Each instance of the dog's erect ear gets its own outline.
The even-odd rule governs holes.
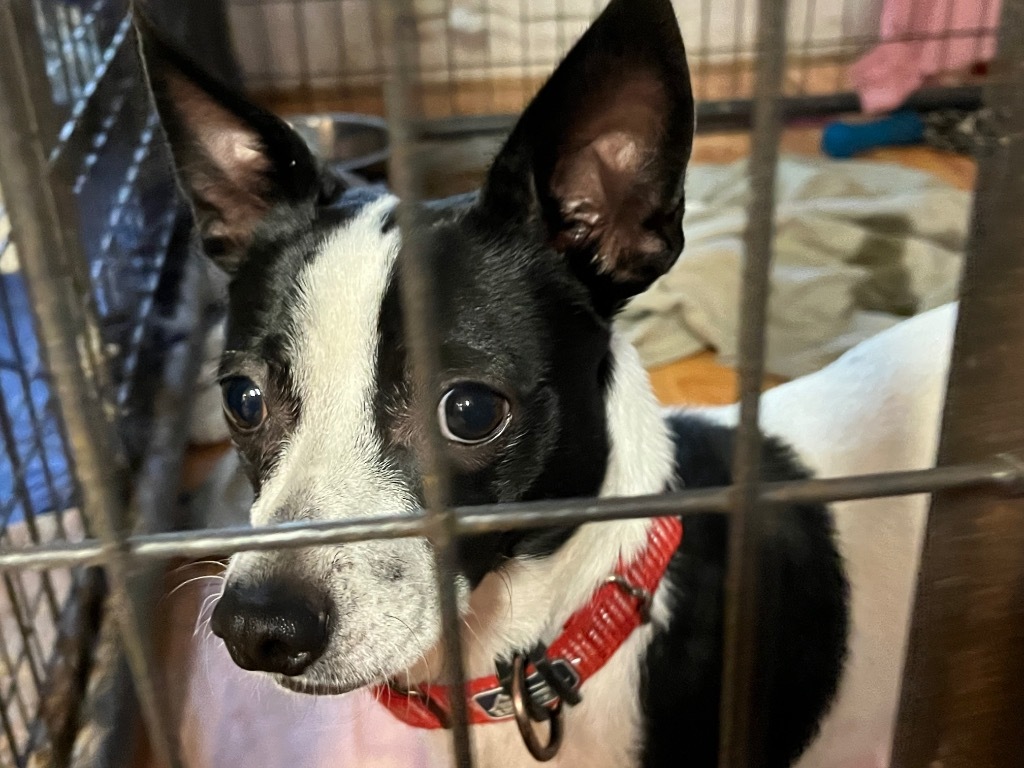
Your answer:
[[[147,21],[136,10],[136,22],[144,63],[158,112],[172,152],[179,182],[192,205],[206,252],[228,273],[236,271],[245,257],[254,231],[268,216],[297,227],[311,220],[320,186],[319,170],[306,144],[284,121],[252,104],[203,73],[201,69],[165,42]]]
[[[683,184],[694,132],[694,107],[684,45],[670,0],[612,0],[527,108],[492,166],[480,204],[492,216],[542,222],[551,246],[571,259],[574,267],[609,309],[640,291],[669,269],[682,250]]]

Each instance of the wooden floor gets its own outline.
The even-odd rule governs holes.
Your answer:
[[[162,623],[159,634],[165,688],[179,716],[187,716],[181,709],[190,672],[195,662],[194,628],[202,597],[208,593],[200,581],[175,593],[157,613]],[[712,349],[650,372],[653,387],[661,401],[667,404],[723,404],[735,401],[736,379],[734,371],[719,364]],[[928,171],[960,188],[969,189],[974,185],[975,165],[968,159],[921,148],[876,151],[871,157]],[[749,154],[750,144],[748,134],[699,135],[694,148],[694,163],[730,163]],[[205,446],[191,451],[182,484],[195,488],[227,446]],[[820,138],[820,128],[808,127],[786,130],[782,145],[783,151],[798,154],[817,155]],[[208,575],[210,571],[188,567],[169,578],[169,586],[179,584],[194,575]],[[306,766],[300,739],[296,744],[290,759],[278,765]],[[232,724],[245,717],[245,705],[233,709]],[[152,765],[147,754],[138,761],[139,768]],[[766,388],[778,384],[781,380],[773,378],[765,382]],[[205,727],[219,727],[206,722]],[[204,765],[191,768],[210,768]]]

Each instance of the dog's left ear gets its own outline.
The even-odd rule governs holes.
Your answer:
[[[694,132],[694,106],[684,45],[670,0],[612,0],[527,108],[492,166],[480,202],[487,215],[528,225],[540,224],[549,244],[569,259],[575,271],[594,291],[596,304],[610,312],[631,296],[642,291],[672,266],[682,250],[683,184]]]

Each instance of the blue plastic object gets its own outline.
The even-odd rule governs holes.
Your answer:
[[[828,124],[823,131],[821,146],[822,150],[826,155],[836,158],[849,158],[876,148],[917,144],[924,140],[924,122],[916,112],[902,111],[885,118],[862,124],[855,124],[836,122]]]
[[[70,466],[52,402],[52,393],[49,378],[44,368],[33,319],[31,304],[20,274],[0,275],[0,298],[6,305],[0,315],[0,405],[4,422],[0,442],[0,527],[23,520],[27,511],[38,515],[66,508],[72,504],[74,489]]]

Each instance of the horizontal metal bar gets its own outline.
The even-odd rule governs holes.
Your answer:
[[[855,92],[819,95],[805,95],[782,98],[781,103],[784,121],[791,122],[806,119],[857,113],[861,111],[860,97]],[[921,113],[933,112],[942,109],[976,110],[981,106],[981,88],[977,86],[960,86],[922,89],[912,94],[900,108]],[[752,116],[752,101],[748,99],[706,101],[698,105],[697,131],[707,131],[750,128]]]
[[[455,140],[471,136],[508,134],[518,118],[517,114],[456,116],[423,120],[417,127],[424,140]],[[784,120],[788,122],[820,117],[861,112],[860,97],[852,91],[831,94],[782,97],[781,104]],[[697,132],[747,129],[751,127],[753,103],[750,98],[701,101],[697,106]],[[982,93],[981,86],[922,88],[907,99],[902,108],[923,113],[946,109],[974,110],[980,108]]]
[[[176,532],[128,537],[119,552],[141,560],[217,556],[234,552],[331,545],[378,539],[408,538],[428,535],[423,514],[359,519],[297,523],[256,528],[231,528],[198,532]],[[732,487],[721,487],[650,496],[607,499],[574,499],[485,505],[455,509],[456,524],[459,535],[475,535],[489,532],[649,517],[731,512]],[[892,473],[770,483],[762,485],[758,503],[777,504],[820,503],[901,496],[987,486],[1015,494],[1024,492],[1024,458],[1002,455],[983,463]],[[0,551],[0,572],[19,569],[40,569],[102,563],[109,551],[95,539],[74,543],[58,543],[22,549]]]

